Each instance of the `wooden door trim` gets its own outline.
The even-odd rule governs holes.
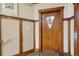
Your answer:
[[[1,16],[0,18],[0,42],[1,40],[2,42],[1,37]],[[1,42],[0,43],[0,57],[2,54],[1,50],[2,52],[1,43]]]
[[[55,12],[61,10],[65,9],[63,8],[65,7],[57,7],[55,8],[51,8],[39,10],[39,13],[51,12]]]
[[[56,7],[56,8],[43,9],[43,10],[39,10],[39,19],[40,19],[40,22],[39,22],[39,52],[41,52],[42,51],[42,13],[46,13],[46,12],[56,12],[56,11],[60,11],[61,12],[61,17],[63,21],[63,9],[64,9],[64,7]],[[61,46],[62,51],[61,52],[63,53],[63,38],[62,39],[61,41],[62,43],[61,44],[62,46]],[[62,37],[64,37],[62,36]],[[63,29],[62,29],[63,30]]]
[[[33,48],[35,52],[35,41],[36,43],[35,39],[35,35],[36,37],[35,32],[35,22],[33,22],[33,37],[34,41],[33,42],[34,48]]]
[[[73,4],[74,8],[74,32],[77,31],[77,16],[76,12],[77,14],[78,3],[75,3]],[[74,55],[77,55],[77,47],[78,43],[75,39],[74,37]],[[78,37],[78,36],[77,35],[77,37]],[[77,38],[77,40],[78,40],[78,39]]]
[[[23,23],[22,25],[23,21],[20,20],[19,23],[19,34],[20,32],[19,37],[20,41],[19,39],[20,45],[19,46],[20,48],[19,53],[22,53],[23,51],[23,29],[22,31],[23,27]]]

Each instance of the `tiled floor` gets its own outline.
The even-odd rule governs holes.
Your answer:
[[[59,54],[55,54],[57,53],[53,54],[44,53],[40,52],[42,53],[33,53],[29,55],[32,56],[59,56]]]
[[[63,55],[56,52],[46,51],[48,52],[34,52],[31,54],[29,55],[32,56],[69,56],[69,54],[63,54]]]

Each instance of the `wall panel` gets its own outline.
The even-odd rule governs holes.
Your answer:
[[[19,21],[15,20],[7,19],[1,19],[1,26],[2,34],[1,32],[2,36],[2,41],[3,39],[2,48],[2,55],[6,56],[7,54],[7,56],[10,55],[14,55],[19,53]]]
[[[26,51],[30,50],[34,48],[34,42],[33,39],[34,41],[33,36],[33,22],[31,22],[23,21],[23,51]]]
[[[63,46],[64,44],[64,52],[67,53],[68,53],[68,21],[64,21],[64,25],[63,23],[64,27],[63,26],[64,30],[63,28],[64,32],[63,31],[64,35],[64,41],[63,39],[64,43]]]
[[[71,39],[70,44],[71,42],[70,46],[71,50],[69,51],[71,51],[71,55],[74,55],[74,20],[73,18],[70,22],[70,41]]]

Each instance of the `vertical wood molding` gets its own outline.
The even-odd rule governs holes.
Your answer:
[[[68,51],[70,56],[71,54],[71,47],[70,44],[71,46],[70,39],[70,31],[71,33],[70,24],[70,18],[68,21]]]
[[[64,19],[63,21],[64,13],[63,12],[64,8],[59,9],[62,11],[60,11],[61,13],[62,23],[61,21],[62,25],[62,30],[61,29],[62,34],[62,37],[61,42],[62,40],[61,45],[60,51],[61,50],[63,50],[59,53],[64,53],[63,48],[64,44],[63,46],[63,36],[64,36],[62,31],[63,31],[63,23]]]
[[[34,45],[34,51],[35,49],[35,22],[33,22],[33,37],[34,43],[33,41]]]
[[[73,4],[74,8],[74,32],[77,32],[77,18],[78,14],[77,16],[78,7],[78,3],[75,3]],[[77,41],[74,37],[74,53],[75,57],[77,54],[77,49],[78,41],[77,43],[78,38]]]
[[[39,27],[39,52],[43,51],[42,50],[42,42],[41,38],[42,40],[42,34],[41,36],[42,32],[42,29],[41,31],[42,27],[42,22],[41,18],[42,20],[41,12],[39,12],[39,20],[40,18]]]
[[[20,43],[19,49],[20,47],[20,55],[23,51],[23,34],[22,25],[23,21],[21,19],[19,22],[19,34],[20,32],[19,37],[20,41],[19,45]]]
[[[0,42],[1,40],[1,16],[0,18]],[[0,57],[2,53],[1,52],[2,48],[1,50],[1,41],[0,44]]]

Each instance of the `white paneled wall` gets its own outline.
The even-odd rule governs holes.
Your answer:
[[[2,34],[1,32],[2,36],[2,41],[3,39],[2,48],[2,55],[5,56],[14,55],[18,53],[19,53],[19,21],[13,20],[1,19],[1,30]]]
[[[2,42],[3,40],[2,47],[2,55],[5,56],[9,56],[19,54],[20,47],[18,46],[20,45],[19,40],[19,33],[20,35],[19,30],[19,20],[15,20],[11,19],[13,20],[9,19],[1,19],[1,26],[2,34],[1,32],[2,38]],[[30,50],[34,48],[34,44],[33,31],[34,27],[33,29],[33,22],[23,21],[23,29],[22,27],[23,31],[23,52]]]
[[[34,37],[36,37],[35,42],[35,46],[38,50],[39,48],[39,23],[37,23],[39,22],[35,23],[35,32],[36,36]]]
[[[64,52],[67,53],[68,53],[68,21],[64,21],[64,22],[63,26],[64,24],[63,31],[64,36],[63,38],[64,40],[63,39],[64,43],[63,44],[64,48]]]
[[[70,44],[71,42],[70,46],[71,45],[70,49],[71,48],[70,52],[71,50],[71,55],[74,55],[74,20],[73,18],[70,22],[70,30],[71,28],[70,37],[71,38],[70,41],[71,39]]]
[[[33,22],[29,22],[23,21],[23,51],[27,51],[34,48],[34,44],[33,33]]]

